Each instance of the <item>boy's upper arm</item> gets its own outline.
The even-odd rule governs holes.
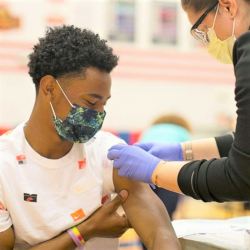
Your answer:
[[[145,244],[149,240],[155,235],[159,232],[164,231],[164,234],[172,236],[175,235],[173,230],[172,225],[167,212],[161,200],[157,197],[148,184],[137,182],[127,178],[121,177],[118,174],[118,170],[114,168],[113,176],[115,188],[117,193],[124,189],[128,191],[129,195],[123,206],[130,223]]]
[[[7,182],[7,181],[0,173],[0,232],[4,232],[5,231],[12,226],[12,220],[9,213],[5,199],[6,195],[7,195],[4,191],[4,187],[8,185]],[[1,162],[0,160],[0,164],[1,166]]]
[[[7,250],[11,249],[12,250],[14,247],[14,234],[12,226],[12,222],[8,211],[6,209],[3,203],[0,198],[0,249]]]
[[[13,250],[14,246],[14,232],[12,227],[11,227],[6,230],[7,231],[0,232],[0,249],[7,250]]]
[[[5,231],[12,226],[12,221],[10,217],[10,215],[6,208],[4,203],[1,198],[1,192],[0,193],[0,232],[4,232]],[[1,190],[1,187],[0,189]]]
[[[0,174],[0,249],[13,249],[14,247],[14,234],[12,226],[12,220],[9,213],[5,200],[6,193],[4,193],[4,186],[6,186],[7,181],[5,177]],[[4,163],[3,163],[0,158],[0,166],[4,166]]]

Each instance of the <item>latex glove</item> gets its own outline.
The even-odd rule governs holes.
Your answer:
[[[118,144],[109,149],[108,156],[109,160],[114,160],[113,164],[114,168],[119,168],[118,174],[123,177],[127,177],[137,181],[148,183],[152,185],[151,178],[154,170],[160,161],[160,159],[146,152],[142,149],[138,147],[126,145]]]
[[[183,161],[183,153],[182,148],[180,143],[159,143],[151,142],[148,142],[144,143],[137,143],[133,145],[141,148],[154,156],[163,160],[170,161]]]

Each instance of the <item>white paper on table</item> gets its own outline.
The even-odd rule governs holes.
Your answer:
[[[245,245],[244,237],[243,233],[237,232],[238,233],[228,234],[221,233],[219,234],[202,234],[190,235],[183,238],[184,239],[188,241],[194,242],[198,242],[200,247],[196,249],[203,249],[201,246],[202,245],[206,246],[204,249],[208,249],[208,246],[211,246],[211,249],[228,250],[250,250],[246,243]],[[195,245],[195,243],[192,244]]]
[[[173,226],[175,231],[178,238],[196,234],[231,234],[243,234],[245,229],[250,229],[250,216],[245,216],[247,217],[239,217],[225,220],[203,219],[188,219],[176,220],[172,221]]]

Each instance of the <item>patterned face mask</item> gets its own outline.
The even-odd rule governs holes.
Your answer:
[[[71,103],[61,87],[57,80],[56,81],[62,92],[71,106],[72,107],[67,117],[62,121],[60,118],[56,117],[56,115],[51,102],[50,103],[54,118],[54,124],[57,132],[59,136],[63,141],[67,140],[76,143],[84,143],[91,139],[101,128],[106,114],[106,111],[102,112],[90,109]]]

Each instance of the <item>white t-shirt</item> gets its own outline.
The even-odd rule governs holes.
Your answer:
[[[87,218],[98,208],[105,202],[109,200],[111,194],[114,193],[113,174],[113,167],[112,162],[107,159],[107,152],[112,145],[125,142],[109,133],[100,131],[89,142],[82,144],[74,144],[70,152],[65,156],[59,159],[54,160],[48,159],[43,157],[33,150],[26,140],[23,132],[24,122],[11,132],[0,137],[0,232],[7,230],[13,223],[15,236],[15,249],[22,250],[55,237],[72,226],[77,225]],[[92,250],[105,249],[109,250],[118,249],[119,244],[118,239],[94,238],[85,243],[85,250]]]

